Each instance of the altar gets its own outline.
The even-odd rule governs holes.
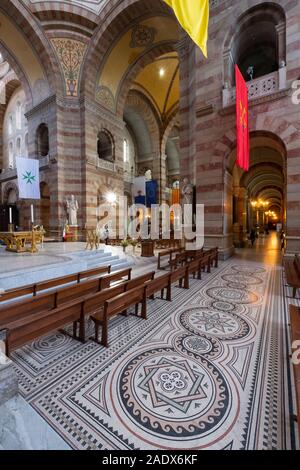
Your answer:
[[[5,243],[7,251],[18,253],[31,252],[33,253],[38,251],[36,245],[42,242],[44,235],[44,231],[39,231],[34,230],[30,231],[20,231],[16,232],[12,231],[4,232],[0,232],[0,239]]]

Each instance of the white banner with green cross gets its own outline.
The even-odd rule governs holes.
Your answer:
[[[39,169],[39,160],[20,157],[16,159],[17,172],[19,192],[19,199],[40,199]]]

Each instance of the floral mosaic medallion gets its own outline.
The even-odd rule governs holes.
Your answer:
[[[213,308],[218,310],[225,311],[229,312],[234,310],[235,309],[235,305],[228,302],[220,301],[215,301],[217,302],[213,302],[212,305]]]
[[[222,276],[222,279],[232,284],[240,284],[245,286],[250,285],[255,285],[262,284],[263,281],[259,278],[245,273],[237,273],[235,274],[226,274]]]
[[[247,290],[243,289],[239,289],[235,287],[227,287],[221,286],[223,287],[213,287],[206,290],[206,294],[211,298],[215,300],[220,301],[231,302],[237,304],[253,304],[259,301],[259,296]]]
[[[232,266],[231,269],[240,273],[244,273],[250,275],[254,274],[254,273],[258,274],[261,273],[265,273],[266,271],[264,268],[256,266],[242,265],[235,265],[237,266]]]
[[[118,403],[116,409],[119,419],[133,430],[138,426],[139,438],[155,446],[155,437],[159,438],[158,447],[164,439],[166,446],[187,446],[185,440],[191,441],[191,447],[199,445],[199,438],[208,438],[213,432],[215,437],[218,430],[223,433],[224,421],[228,426],[228,417],[232,412],[233,395],[226,379],[212,363],[205,359],[200,360],[184,357],[170,348],[160,348],[146,351],[136,354],[124,363],[114,374],[111,390],[117,390]],[[236,403],[240,400],[235,396]],[[116,401],[115,394],[112,400]],[[209,347],[208,341],[205,347]]]
[[[183,327],[189,331],[195,334],[215,337],[220,338],[223,340],[231,340],[246,337],[250,331],[250,326],[244,319],[232,313],[224,312],[215,310],[212,308],[196,307],[194,308],[189,308],[180,314],[180,322]]]
[[[210,360],[215,359],[221,356],[223,352],[223,347],[221,342],[216,338],[212,338],[202,337],[198,335],[193,335],[182,333],[175,337],[174,342],[174,346],[177,351],[185,355],[197,358],[198,357],[203,356]]]

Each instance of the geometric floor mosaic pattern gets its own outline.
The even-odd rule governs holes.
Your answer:
[[[156,299],[149,302],[147,322],[134,316],[115,318],[111,323],[109,331],[110,348],[106,349],[91,341],[83,345],[60,333],[45,337],[19,350],[12,355],[19,378],[21,393],[40,415],[75,449],[281,449],[297,448],[298,438],[292,418],[293,410],[293,388],[289,363],[287,312],[283,291],[280,267],[270,267],[254,262],[243,262],[233,258],[199,280],[191,280],[191,290],[174,289],[173,303]]]

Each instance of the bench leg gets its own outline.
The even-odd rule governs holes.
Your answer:
[[[7,357],[10,357],[10,350],[9,337],[8,339],[9,334],[9,332],[6,338],[5,345],[5,353]]]
[[[167,301],[171,301],[171,283],[170,283],[167,288]]]
[[[102,324],[102,336],[101,343],[104,347],[108,347],[108,325],[107,321],[104,320]]]
[[[77,337],[77,323],[75,320],[73,323],[73,336],[75,340]]]
[[[161,292],[161,299],[164,299],[164,289],[162,289]],[[153,297],[154,297],[154,296],[153,295]]]
[[[79,329],[79,340],[84,343],[86,342],[85,333],[85,320],[84,316],[80,318]]]
[[[141,311],[141,317],[146,320],[147,320],[147,299],[143,299],[142,303],[141,306],[142,304]]]
[[[218,268],[218,256],[216,256],[215,263],[215,268]]]
[[[95,337],[94,339],[96,343],[99,343],[99,324],[98,322],[94,322],[95,328]]]
[[[210,260],[207,265],[207,273],[210,273],[211,271],[211,265]]]
[[[293,298],[297,297],[296,296],[296,292],[297,288],[295,287],[293,287]]]

